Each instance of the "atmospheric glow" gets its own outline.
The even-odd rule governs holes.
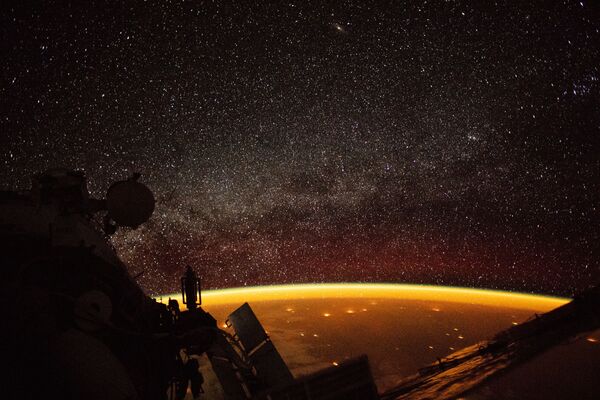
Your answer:
[[[392,284],[341,283],[333,284],[278,285],[256,287],[210,290],[202,293],[203,306],[211,306],[229,304],[238,304],[250,302],[313,299],[347,298],[352,299],[362,298],[369,299],[396,299],[444,302],[453,302],[531,310],[545,312],[567,303],[571,299],[539,295],[527,294],[492,290],[422,285]],[[172,298],[177,298],[181,295],[171,295]],[[369,304],[376,305],[376,301]]]

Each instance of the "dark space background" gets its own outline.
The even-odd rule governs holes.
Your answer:
[[[200,270],[206,287],[335,281],[404,282],[482,287],[570,295],[600,281],[599,221],[600,177],[600,6],[594,1],[321,1],[267,2],[166,1],[2,2],[0,25],[0,189],[26,189],[32,174],[53,167],[85,169],[93,195],[101,197],[111,183],[139,171],[159,202],[150,222],[136,230],[120,230],[111,240],[134,274],[145,271],[138,281],[152,294],[176,291],[185,263]]]

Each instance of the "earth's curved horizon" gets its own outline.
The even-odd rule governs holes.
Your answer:
[[[356,283],[321,283],[315,284],[281,285],[207,290],[202,293],[202,308],[214,317],[222,329],[230,330],[225,323],[228,315],[245,302],[249,303],[294,375],[298,377],[363,354],[369,357],[372,372],[379,390],[384,391],[393,387],[403,378],[416,372],[419,368],[460,349],[492,337],[497,333],[569,302],[568,298],[482,289],[425,285]],[[600,350],[600,332],[593,332],[588,338],[568,347],[561,346],[560,362],[552,362],[555,376],[566,376],[580,367],[589,364],[585,370],[594,371]],[[222,399],[221,388],[204,357],[200,367],[206,379],[207,398]],[[532,391],[526,380],[517,390],[524,395]],[[562,386],[547,384],[547,393],[560,391]],[[496,389],[491,398],[502,398]],[[181,294],[170,294],[171,298],[180,299]],[[534,370],[550,371],[545,367]],[[160,300],[165,301],[170,296],[166,295]],[[562,381],[554,376],[552,381]],[[570,398],[570,392],[564,398]]]
[[[215,289],[202,291],[202,306],[211,306],[249,302],[316,299],[345,298],[379,298],[413,300],[436,301],[464,303],[529,310],[534,310],[540,312],[548,311],[568,302],[572,299],[553,295],[516,292],[494,289],[416,284],[374,283],[311,283],[303,284],[269,285]],[[156,299],[177,298],[180,293],[155,296]]]

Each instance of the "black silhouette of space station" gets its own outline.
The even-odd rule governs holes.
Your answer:
[[[9,366],[2,389],[4,398],[19,399],[57,398],[68,399],[153,399],[181,398],[190,386],[195,397],[202,397],[202,377],[198,372],[195,356],[207,355],[227,399],[278,398],[276,393],[285,393],[292,384],[295,392],[306,391],[311,382],[294,378],[249,305],[244,304],[230,315],[228,322],[235,331],[234,336],[218,328],[215,319],[201,308],[201,283],[191,267],[187,268],[181,281],[183,302],[188,308],[181,311],[177,301],[172,298],[166,306],[146,295],[129,273],[106,238],[121,227],[135,228],[149,219],[155,207],[154,195],[139,179],[139,173],[109,187],[105,200],[90,198],[84,173],[57,168],[34,177],[31,190],[23,192],[0,192],[0,233],[2,274],[1,311],[3,323],[1,344],[4,364]],[[362,360],[363,383],[375,399],[376,391],[367,364]],[[328,392],[347,398],[348,388],[335,386],[333,381]],[[324,378],[343,375],[344,367],[322,374]]]
[[[206,354],[228,400],[260,399],[269,400],[341,400],[455,398],[479,385],[491,376],[533,357],[548,348],[600,326],[600,289],[596,288],[584,293],[568,304],[529,322],[501,333],[492,339],[449,356],[407,378],[396,388],[378,395],[366,355],[306,376],[295,378],[249,305],[245,303],[229,315],[227,323],[235,331],[233,335],[218,328],[215,319],[201,308],[201,281],[191,267],[187,267],[181,281],[182,301],[188,308],[182,311],[174,298],[165,305],[147,296],[128,272],[107,238],[121,227],[137,228],[151,217],[155,204],[153,194],[139,179],[139,174],[110,186],[105,199],[90,199],[84,173],[57,168],[35,176],[31,190],[22,192],[0,192],[0,238],[2,338],[0,342],[6,373],[2,375],[2,396],[11,399],[61,398],[66,399],[181,399],[190,387],[194,398],[202,398],[202,376],[198,370],[197,356]]]

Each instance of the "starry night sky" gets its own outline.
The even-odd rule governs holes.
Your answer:
[[[206,287],[333,281],[403,282],[482,287],[569,295],[600,281],[600,66],[600,7],[593,1],[444,1],[354,1],[240,2],[182,1],[74,2],[72,6],[38,2],[3,4],[1,19],[0,108],[0,189],[28,188],[31,174],[53,167],[85,169],[93,195],[101,197],[111,183],[137,171],[156,194],[157,208],[150,222],[136,230],[121,230],[111,239],[134,274],[145,271],[138,281],[152,294],[175,291],[186,262],[200,270]]]

